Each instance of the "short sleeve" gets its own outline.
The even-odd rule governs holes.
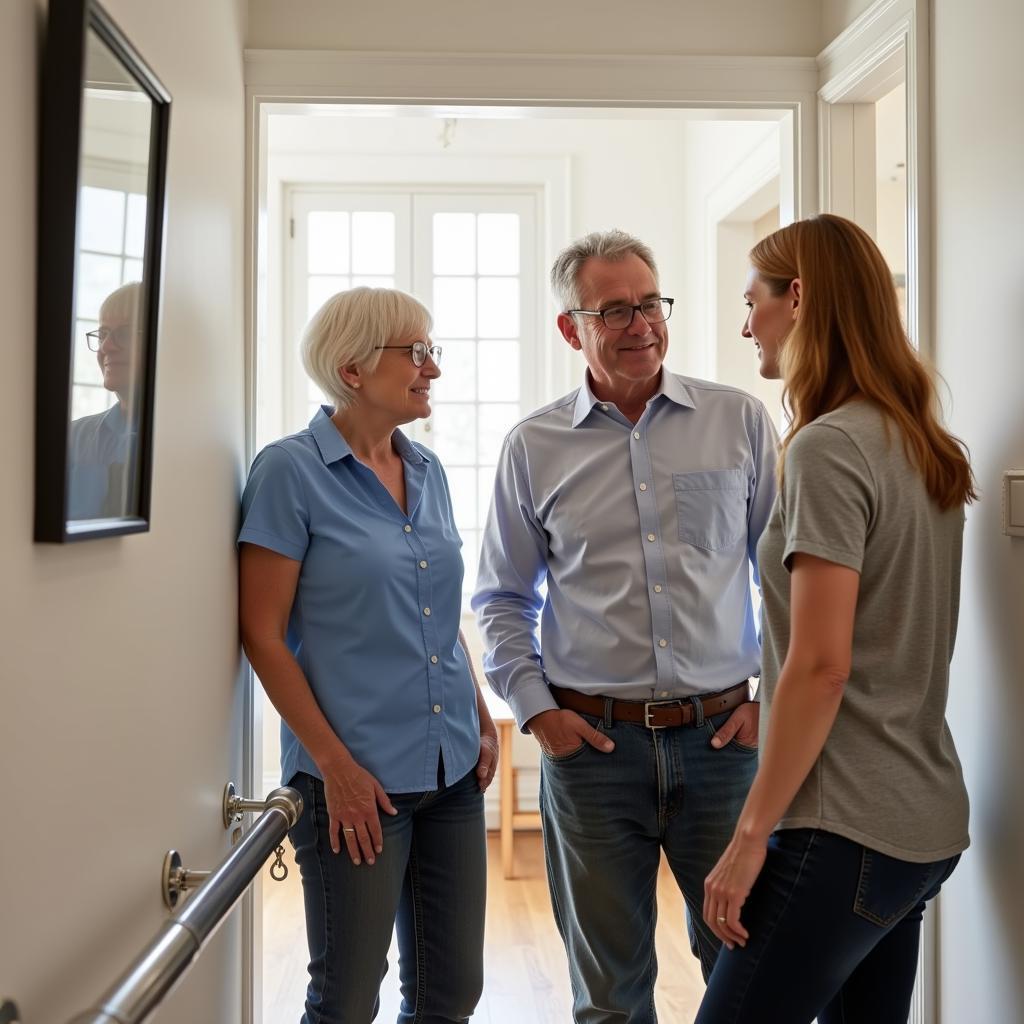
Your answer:
[[[259,453],[251,468],[242,499],[242,524],[238,538],[238,543],[247,542],[262,546],[299,562],[304,558],[309,542],[309,513],[305,493],[296,463],[286,450],[278,445],[270,445]]]
[[[859,448],[843,430],[826,424],[812,424],[799,431],[785,453],[782,501],[785,542],[782,564],[790,570],[792,554],[806,553],[861,572],[867,539],[874,516],[875,488],[868,464]]]

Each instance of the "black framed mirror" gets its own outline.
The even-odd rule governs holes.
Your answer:
[[[43,67],[40,137],[37,298],[36,457],[35,540],[61,543],[149,530],[153,440],[153,417],[170,95],[101,6],[93,0],[50,0]]]

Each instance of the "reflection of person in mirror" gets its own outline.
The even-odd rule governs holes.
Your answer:
[[[68,516],[71,520],[125,515],[131,513],[136,485],[135,461],[137,444],[140,380],[138,374],[141,302],[141,283],[131,281],[111,293],[101,305],[98,328],[87,335],[90,350],[95,352],[105,388],[116,395],[118,401],[105,411],[72,420],[68,445],[70,466]]]

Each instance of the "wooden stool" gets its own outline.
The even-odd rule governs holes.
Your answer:
[[[481,688],[488,708],[498,731],[500,782],[500,793],[499,797],[501,854],[503,875],[507,880],[514,876],[514,833],[518,830],[541,830],[541,816],[539,812],[524,812],[519,810],[517,789],[519,772],[513,765],[513,738],[518,727],[507,704],[485,685]]]

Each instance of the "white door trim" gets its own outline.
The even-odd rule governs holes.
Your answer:
[[[511,103],[527,105],[690,105],[708,108],[723,106],[781,105],[815,89],[818,67],[814,58],[747,57],[433,53],[246,49],[244,78],[248,89],[281,99],[339,102],[459,102],[473,105]]]
[[[849,119],[849,104],[874,102],[902,80],[906,83],[907,131],[907,313],[909,334],[924,354],[933,354],[932,321],[931,180],[929,113],[929,0],[878,0],[817,56],[820,77],[818,93],[819,193],[822,211],[832,211],[836,197],[833,190],[834,156],[838,159],[840,140],[833,133],[841,118]]]

